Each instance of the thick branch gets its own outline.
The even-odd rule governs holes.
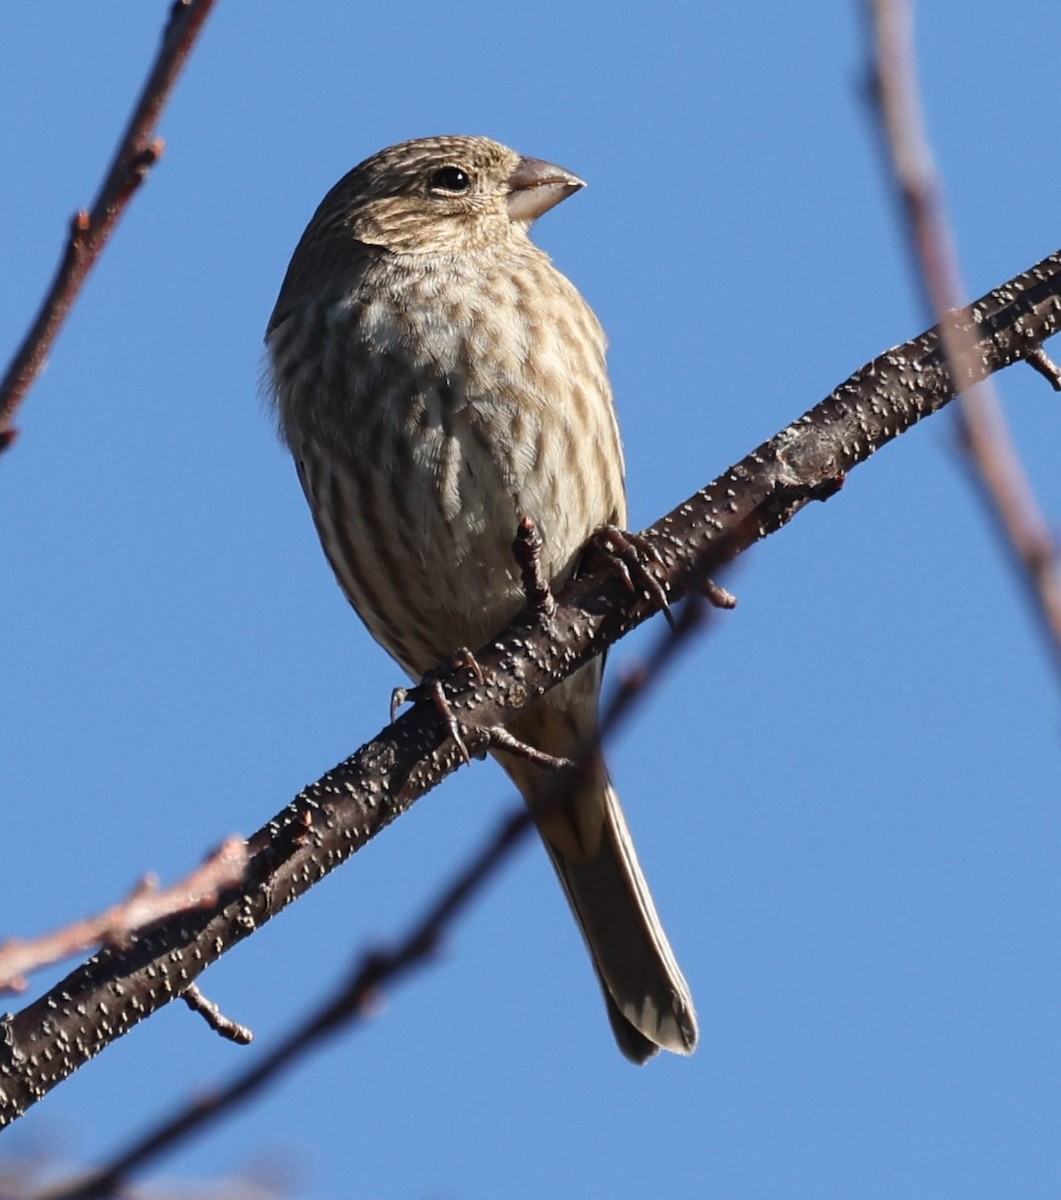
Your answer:
[[[379,988],[394,983],[433,956],[445,927],[468,905],[474,895],[497,873],[532,825],[529,811],[524,809],[507,820],[496,836],[492,836],[431,908],[393,948],[365,954],[336,993],[332,995],[302,1023],[220,1091],[194,1099],[140,1137],[104,1167],[45,1194],[40,1200],[90,1200],[117,1195],[130,1176],[255,1096],[271,1081],[329,1038],[368,1017]]]
[[[42,368],[59,332],[97,259],[133,195],[163,152],[163,141],[153,136],[159,117],[215,0],[175,0],[157,57],[91,209],[74,214],[64,255],[48,293],[30,329],[0,383],[0,454],[12,443],[16,435],[11,421]]]
[[[311,785],[251,840],[246,883],[204,912],[184,913],[162,923],[129,950],[106,949],[41,998],[4,1022],[0,1064],[0,1124],[8,1123],[115,1038],[177,995],[207,966],[336,867],[463,761],[433,703],[419,703],[350,758]],[[661,572],[672,601],[695,589],[703,577],[782,525],[810,501],[835,493],[846,473],[924,417],[942,408],[955,394],[935,328],[870,362],[817,406],[646,531],[662,558]],[[522,707],[653,614],[653,602],[629,593],[606,565],[565,587],[547,621],[540,611],[525,611],[490,645],[475,654],[485,679],[445,683],[450,708],[467,728],[463,739],[473,752],[485,748],[486,736],[475,731],[507,723]],[[1061,326],[1061,257],[1059,252],[953,317],[968,332],[977,352],[963,361],[963,387],[1026,356]]]
[[[248,1102],[323,1043],[365,1022],[378,1011],[378,998],[437,959],[437,951],[464,912],[468,910],[528,836],[534,822],[529,810],[521,804],[456,872],[429,903],[422,917],[390,944],[377,946],[362,955],[340,990],[261,1057],[205,1099],[197,1095],[135,1139],[101,1167],[33,1200],[95,1200],[120,1193],[133,1176]],[[605,741],[652,685],[657,685],[690,638],[705,625],[705,602],[693,595],[637,674],[623,681],[602,715],[600,734]],[[562,800],[564,779],[556,775],[551,801]],[[533,587],[527,591],[533,603],[542,597]],[[533,541],[524,525],[520,538]]]

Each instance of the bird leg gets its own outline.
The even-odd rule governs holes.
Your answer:
[[[550,585],[543,572],[541,560],[543,545],[542,538],[532,517],[524,516],[519,523],[512,549],[520,567],[523,588],[530,608],[547,620],[555,613],[556,604]]]

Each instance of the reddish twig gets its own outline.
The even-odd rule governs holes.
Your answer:
[[[16,412],[43,367],[58,334],[102,250],[131,199],[165,149],[162,139],[154,136],[158,120],[215,0],[175,0],[159,52],[91,210],[78,210],[72,221],[65,252],[47,296],[0,384],[0,454],[12,444],[18,432],[11,426]]]
[[[923,117],[915,61],[912,0],[870,0],[875,48],[875,93],[886,144],[901,197],[927,308],[938,319],[944,348],[953,378],[967,381],[977,352],[972,334],[950,316],[966,294],[945,209],[942,184],[934,162]],[[1057,668],[1061,672],[1061,566],[1056,542],[1039,507],[1010,434],[994,385],[983,381],[966,389],[957,408],[961,449],[965,451],[973,479],[1021,573]],[[1057,387],[1057,371],[1040,349],[1029,352],[1029,361]]]
[[[439,892],[420,919],[388,948],[365,952],[337,993],[284,1038],[255,1065],[241,1073],[219,1091],[199,1094],[119,1153],[109,1163],[70,1185],[40,1195],[33,1200],[97,1200],[117,1194],[135,1170],[144,1167],[255,1096],[324,1040],[360,1024],[378,1011],[378,998],[384,986],[395,985],[428,964],[460,918],[522,844],[534,825],[528,808],[516,808]],[[691,636],[704,626],[704,602],[697,596],[692,596],[673,625],[668,627],[647,662],[620,685],[601,720],[601,737],[610,736],[635,705],[662,676]],[[559,781],[553,803],[563,799],[563,781]],[[597,744],[583,749],[587,758],[600,750]]]
[[[11,939],[0,944],[0,992],[25,990],[27,975],[33,971],[98,945],[127,946],[138,931],[164,918],[215,904],[220,893],[241,883],[245,875],[248,859],[247,845],[241,837],[230,837],[203,864],[174,886],[161,890],[153,877],[147,876],[138,883],[128,898],[99,915],[87,918],[48,934],[28,939]]]

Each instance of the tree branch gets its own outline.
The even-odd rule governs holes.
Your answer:
[[[377,1011],[380,992],[428,965],[458,920],[524,842],[534,825],[529,809],[520,804],[448,880],[415,923],[390,944],[363,953],[339,989],[260,1058],[216,1091],[200,1092],[134,1140],[102,1166],[37,1196],[33,1200],[96,1200],[118,1194],[131,1177],[246,1103],[323,1043],[367,1021]],[[623,681],[603,715],[600,729],[602,741],[611,735],[651,684],[656,684],[692,635],[705,624],[705,603],[694,594],[637,675]],[[563,780],[559,775],[548,803],[563,800]]]
[[[908,227],[910,244],[927,311],[939,321],[948,360],[959,377],[976,347],[971,334],[948,321],[946,313],[960,305],[967,294],[945,210],[943,188],[932,156],[919,95],[913,39],[913,14],[911,0],[868,0],[874,33],[874,89],[882,131]],[[1057,544],[1040,509],[1012,439],[996,389],[987,383],[971,388],[958,405],[959,440],[969,466],[969,474],[1013,560],[1036,613],[1056,669],[1061,673],[1061,567]],[[1028,360],[1058,388],[1057,369],[1040,351]]]
[[[128,204],[164,151],[164,141],[153,136],[158,120],[215,0],[175,0],[156,60],[152,68],[93,205],[89,211],[80,210],[73,217],[65,252],[52,284],[31,327],[0,383],[0,454],[12,444],[18,432],[11,426],[16,412],[40,372],[55,341],[88,276]]]
[[[250,859],[244,885],[223,895],[213,908],[164,921],[128,950],[105,949],[50,992],[0,1024],[0,1125],[7,1124],[117,1037],[183,991],[206,967],[334,869],[463,761],[434,704],[421,701],[351,757],[312,784],[249,841]],[[657,569],[673,601],[697,589],[702,579],[792,518],[808,502],[834,494],[848,472],[923,418],[945,406],[955,394],[938,329],[933,329],[864,365],[824,401],[645,531],[661,558]],[[445,693],[472,753],[485,751],[490,726],[508,723],[521,708],[653,614],[655,602],[629,592],[606,563],[564,588],[548,618],[538,608],[526,611],[476,656],[484,676],[480,683],[465,669],[444,680]],[[1058,252],[951,317],[976,349],[961,365],[966,386],[1026,356],[1061,327],[1061,257]]]
[[[11,939],[0,943],[0,992],[25,990],[29,973],[102,943],[125,947],[140,929],[183,910],[206,907],[215,904],[222,890],[240,884],[246,867],[246,845],[240,837],[230,837],[197,868],[186,877],[170,887],[161,889],[153,875],[142,879],[127,898],[98,915],[86,918],[47,934],[25,939]]]

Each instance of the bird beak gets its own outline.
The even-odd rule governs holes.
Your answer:
[[[507,207],[510,218],[514,221],[530,223],[573,193],[586,185],[584,181],[562,168],[550,163],[531,158],[521,158],[508,178],[509,193],[507,197]]]

